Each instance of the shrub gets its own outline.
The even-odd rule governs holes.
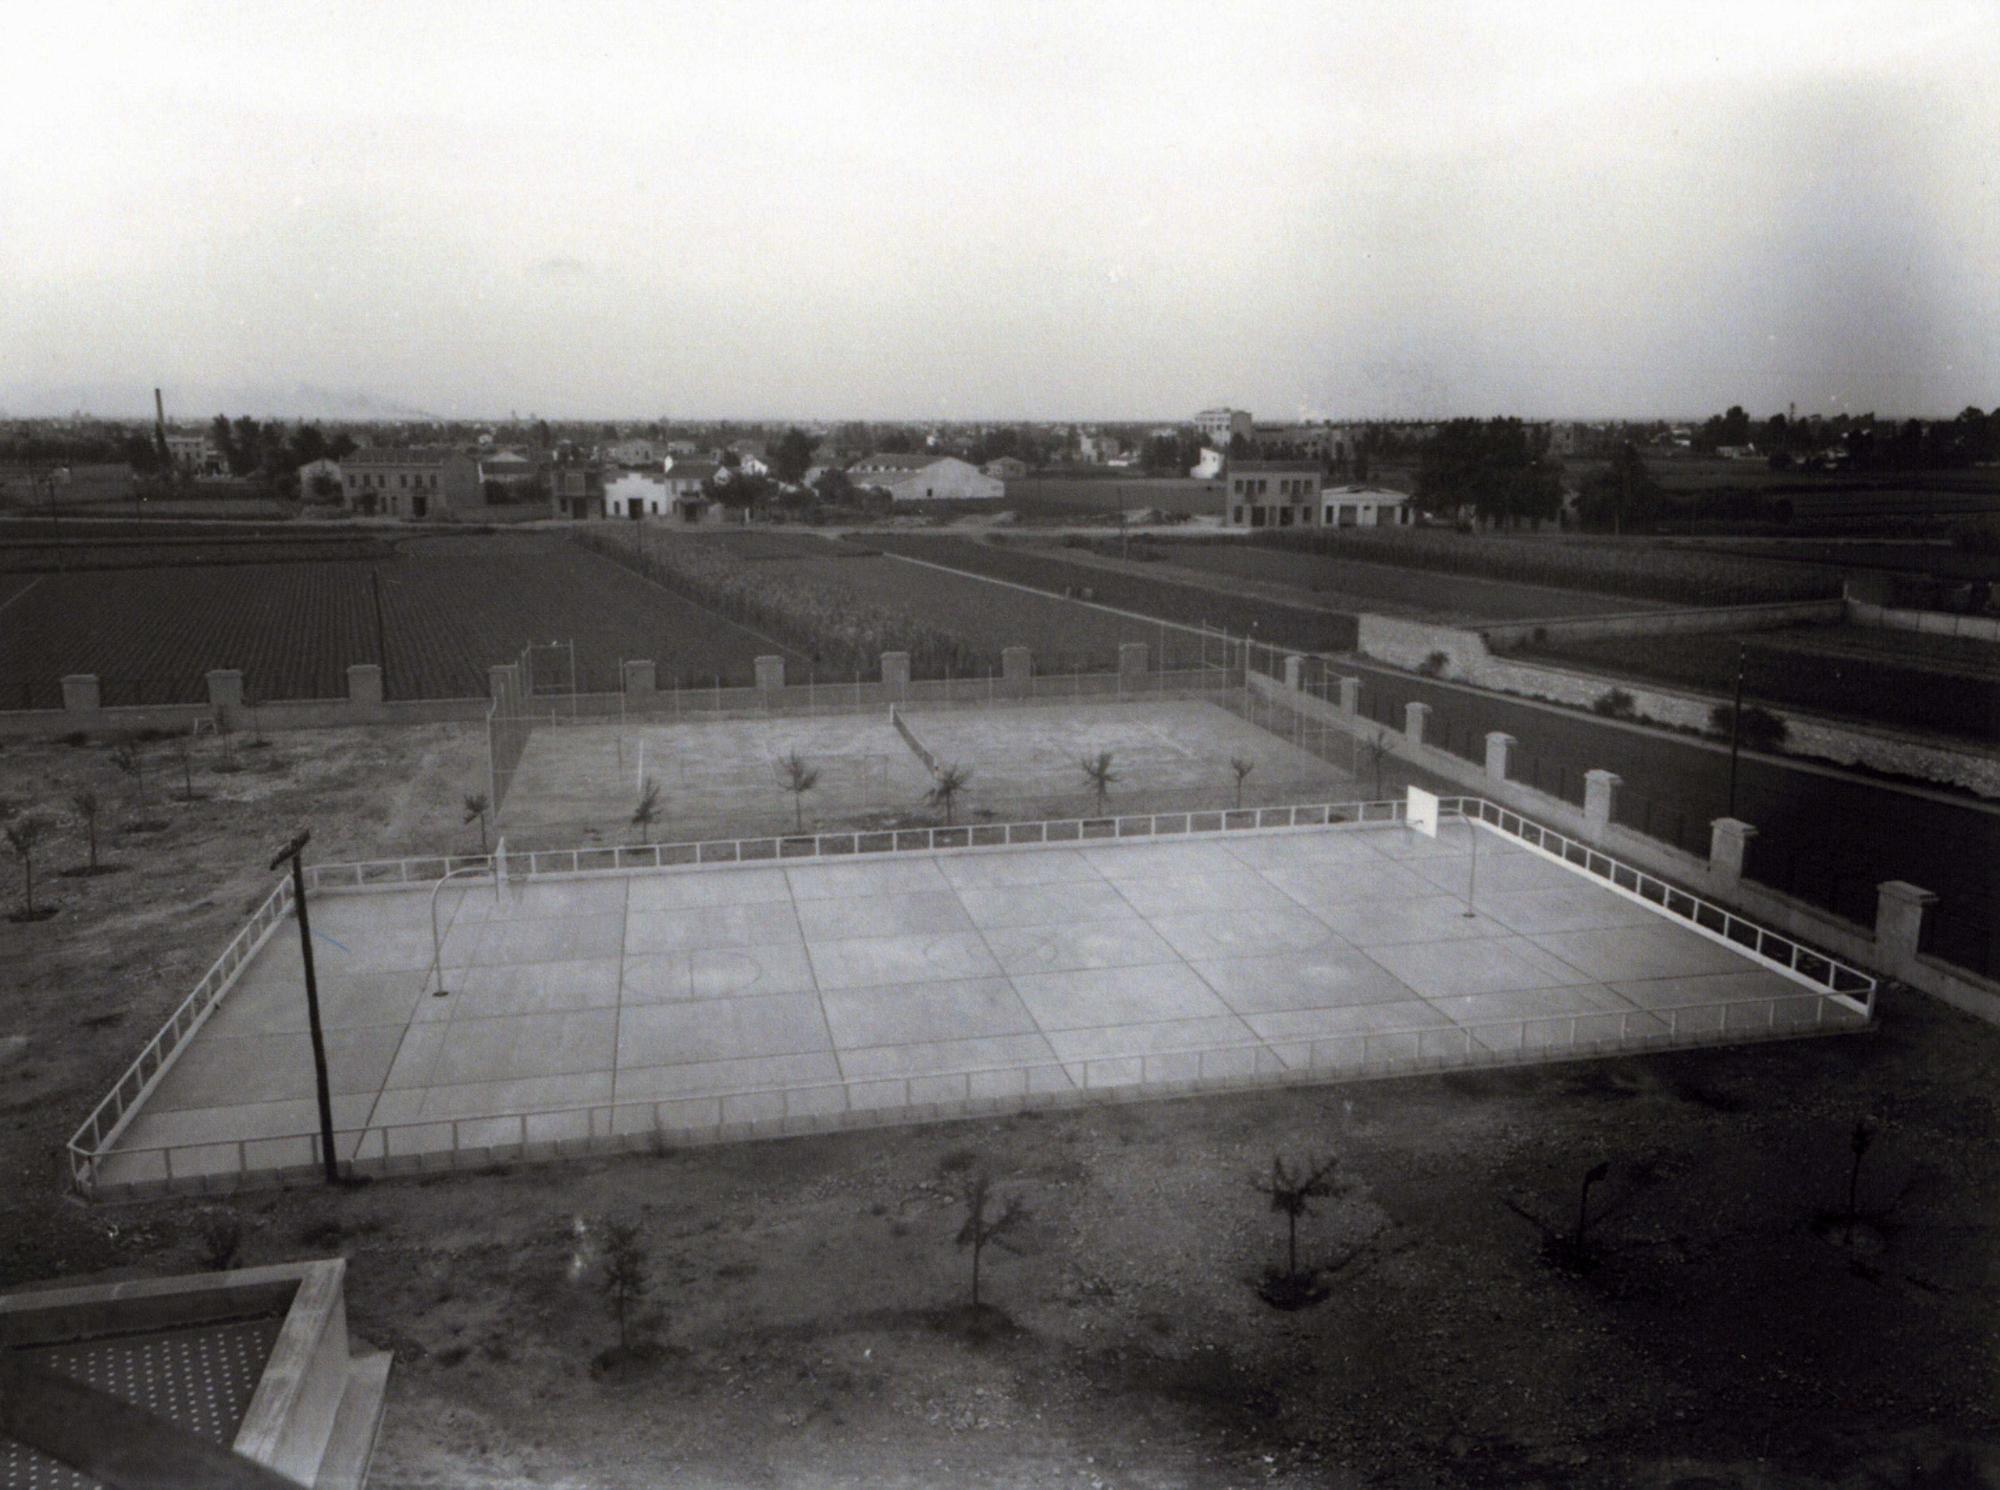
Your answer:
[[[1637,717],[1636,702],[1633,695],[1625,689],[1613,687],[1594,699],[1591,706],[1594,713],[1605,718],[1631,720]]]
[[[1783,718],[1767,709],[1754,705],[1743,708],[1738,739],[1743,748],[1766,752],[1776,751],[1782,747],[1788,735],[1788,728]],[[1711,712],[1710,727],[1715,736],[1727,740],[1736,734],[1735,707],[1729,703],[1716,704]]]
[[[1423,676],[1436,677],[1443,675],[1450,661],[1448,654],[1442,650],[1432,650],[1416,670]]]

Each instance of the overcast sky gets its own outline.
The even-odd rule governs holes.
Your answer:
[[[229,397],[263,413],[361,396],[457,415],[1172,419],[1223,402],[1269,417],[1694,414],[1725,407],[1942,412],[2000,403],[2000,6],[1989,0],[1890,3],[1542,4],[818,4],[82,5],[12,6],[0,58],[0,409],[133,404],[161,382],[175,411]]]

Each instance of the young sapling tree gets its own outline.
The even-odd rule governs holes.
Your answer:
[[[1104,814],[1106,795],[1109,787],[1123,778],[1113,769],[1114,755],[1109,751],[1102,751],[1093,757],[1083,757],[1079,763],[1087,784],[1094,793],[1097,813],[1100,817]]]
[[[646,777],[643,783],[641,794],[630,819],[631,825],[642,828],[642,842],[649,844],[652,827],[661,817],[660,791],[659,786],[651,777]]]
[[[966,1216],[955,1242],[961,1250],[969,1248],[972,1254],[971,1301],[974,1312],[981,1308],[981,1263],[984,1248],[993,1242],[1008,1247],[1007,1234],[1027,1220],[1028,1213],[1019,1195],[1009,1197],[997,1213],[989,1213],[993,1200],[990,1175],[983,1169],[973,1176],[965,1194]]]
[[[1231,756],[1229,766],[1234,777],[1235,797],[1235,809],[1241,810],[1243,803],[1243,790],[1245,781],[1255,769],[1255,762],[1242,756]]]
[[[463,823],[469,824],[476,821],[479,828],[482,855],[488,851],[488,815],[490,804],[486,794],[474,792],[466,795],[463,800]]]
[[[956,799],[967,787],[971,778],[971,770],[955,763],[939,767],[934,776],[932,787],[925,800],[932,806],[941,806],[945,813],[947,827],[953,824],[953,812]]]
[[[795,832],[803,833],[802,804],[804,795],[814,789],[820,777],[820,771],[793,749],[780,764],[784,775],[787,789],[795,798]]]

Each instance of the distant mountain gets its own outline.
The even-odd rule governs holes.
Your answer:
[[[301,382],[287,389],[242,384],[167,384],[162,389],[169,421],[190,421],[210,418],[219,413],[240,417],[357,421],[435,420],[451,417],[394,399],[350,389],[336,389]],[[77,412],[106,418],[151,420],[154,413],[152,384],[104,384],[0,389],[0,403],[12,418],[57,417]]]

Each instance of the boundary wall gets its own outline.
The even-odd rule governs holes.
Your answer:
[[[1587,708],[1614,687],[1632,696],[1639,721],[1707,733],[1712,709],[1728,699],[1626,678],[1493,653],[1489,643],[1498,628],[1478,630],[1365,614],[1359,617],[1359,652],[1368,658],[1417,673],[1558,704]],[[1784,719],[1787,727],[1785,753],[1940,782],[1987,796],[2000,796],[2000,753],[1825,718],[1759,702],[1759,706]],[[1560,623],[1522,623],[1505,631],[1525,635],[1544,624],[1552,631]]]
[[[1611,820],[1621,778],[1609,771],[1588,772],[1584,808],[1507,777],[1513,737],[1500,732],[1488,733],[1485,766],[1423,741],[1429,708],[1411,703],[1403,731],[1387,730],[1339,700],[1358,691],[1336,679],[1307,688],[1251,672],[1248,689],[1273,706],[1297,711],[1306,720],[1367,739],[1380,739],[1393,757],[1540,821],[1632,864],[1692,889],[1803,942],[1823,947],[1835,956],[1929,994],[1990,1023],[2000,1024],[2000,984],[1919,951],[1924,913],[1937,897],[1925,889],[1896,880],[1879,884],[1875,925],[1864,928],[1743,877],[1744,850],[1757,831],[1751,824],[1727,817],[1712,820],[1710,855],[1698,857]]]

